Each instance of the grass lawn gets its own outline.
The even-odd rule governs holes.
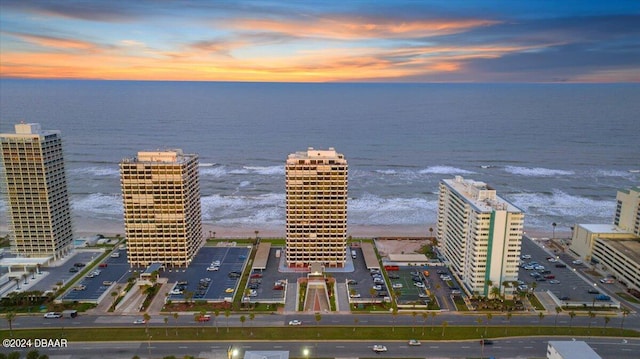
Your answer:
[[[640,333],[632,330],[623,330],[619,328],[581,327],[559,327],[545,326],[541,327],[497,326],[481,327],[479,331],[477,326],[443,326],[439,324],[432,326],[423,326],[419,324],[412,326],[391,326],[377,327],[363,326],[319,327],[313,326],[268,328],[251,326],[248,320],[243,327],[226,328],[224,321],[218,323],[218,329],[211,323],[189,327],[174,327],[170,322],[165,326],[159,327],[155,326],[148,328],[143,327],[93,328],[61,328],[13,330],[13,336],[20,338],[47,338],[51,339],[64,338],[71,342],[88,341],[147,341],[151,335],[153,341],[176,340],[340,340],[347,338],[354,340],[372,340],[382,338],[386,340],[405,340],[412,338],[423,340],[473,340],[483,338],[496,338],[514,336],[556,335],[561,336],[611,336],[640,337]],[[1,330],[0,338],[8,338],[10,334],[8,330]]]

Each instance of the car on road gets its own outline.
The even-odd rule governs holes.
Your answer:
[[[197,317],[197,321],[200,322],[206,322],[211,320],[211,316],[207,314],[203,315],[201,315]]]
[[[49,312],[45,314],[44,313],[44,318],[51,319],[57,318],[61,318],[62,316],[62,314],[58,312]]]
[[[422,343],[418,340],[414,339],[410,339],[408,342],[408,345],[411,346],[420,346],[421,344]]]
[[[293,326],[297,326],[302,325],[302,322],[298,320],[293,320],[289,321],[288,325]]]
[[[219,266],[211,266],[207,268],[207,271],[217,271],[219,270]]]
[[[146,320],[144,319],[137,319],[132,323],[137,325],[140,324],[146,324]]]
[[[374,345],[372,349],[374,352],[379,353],[383,352],[387,352],[387,347],[383,345]]]
[[[485,339],[481,339],[480,342],[483,345],[493,345],[493,341],[491,340]]]

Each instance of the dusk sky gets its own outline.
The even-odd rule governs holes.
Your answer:
[[[0,74],[2,78],[44,78],[215,81],[332,82],[640,82],[640,0],[590,1],[586,0],[476,1],[410,1],[404,0],[342,1],[42,1],[0,0]]]

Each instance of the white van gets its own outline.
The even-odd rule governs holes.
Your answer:
[[[357,255],[357,254],[356,250],[351,250],[351,255],[353,259],[356,259]]]

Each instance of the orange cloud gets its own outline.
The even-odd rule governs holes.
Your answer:
[[[7,34],[18,38],[26,42],[37,45],[42,47],[59,49],[64,50],[74,50],[97,51],[99,47],[95,44],[90,42],[74,39],[69,39],[57,37],[41,35],[36,35],[23,33],[5,32]]]
[[[397,21],[382,19],[375,19],[375,22],[367,19],[351,18],[321,18],[314,21],[286,21],[244,19],[231,22],[230,26],[237,29],[260,32],[267,31],[288,34],[294,37],[311,37],[342,40],[373,38],[377,39],[407,37],[418,37],[452,34],[465,31],[473,28],[492,25],[498,23],[498,21],[479,19],[472,19],[450,20],[440,19],[405,21]]]

